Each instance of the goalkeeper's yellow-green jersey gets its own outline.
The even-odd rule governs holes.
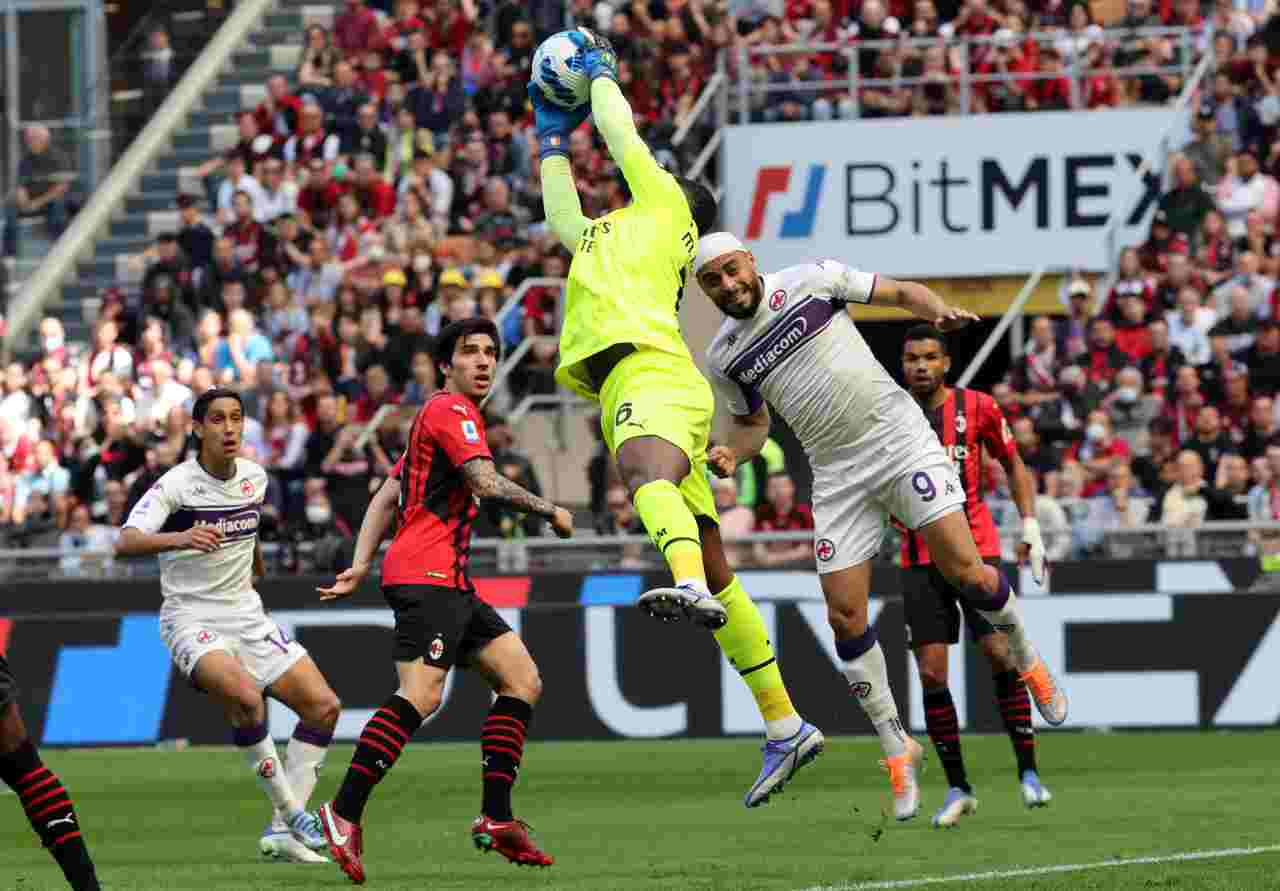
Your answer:
[[[687,272],[696,252],[698,234],[682,189],[674,177],[660,167],[636,131],[629,105],[614,81],[600,77],[591,85],[592,115],[632,193],[632,203],[593,221],[582,215],[568,159],[554,155],[542,161],[543,196],[549,225],[563,244],[574,254],[568,277],[559,347],[560,359],[555,380],[582,396],[593,399],[599,397],[583,365],[585,359],[615,344],[629,343],[693,359],[679,329],[678,308]]]

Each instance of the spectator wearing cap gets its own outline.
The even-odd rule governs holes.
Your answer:
[[[359,159],[363,155],[370,155],[379,171],[385,166],[387,160],[388,140],[378,122],[378,109],[373,103],[367,103],[359,107],[354,124],[340,131],[340,154]]]
[[[428,332],[434,336],[446,325],[451,322],[476,316],[476,304],[474,295],[464,276],[458,269],[450,269],[442,273],[438,287],[438,297],[432,309],[439,307],[439,317],[433,330],[430,309],[427,321]]]
[[[1253,346],[1242,357],[1248,369],[1250,380],[1256,392],[1274,395],[1280,387],[1280,321],[1273,319],[1263,319],[1260,323],[1258,335]]]
[[[1180,154],[1173,157],[1172,164],[1174,187],[1163,195],[1158,206],[1166,214],[1170,227],[1174,232],[1183,234],[1189,239],[1194,238],[1200,230],[1205,216],[1215,208],[1214,199],[1201,185],[1195,165],[1187,156]]]
[[[216,205],[218,222],[225,227],[234,223],[236,218],[234,199],[238,193],[244,193],[249,197],[251,216],[255,219],[261,219],[262,210],[265,206],[265,196],[262,186],[256,178],[246,172],[244,157],[237,152],[227,152],[226,159],[227,176],[218,187]]]
[[[1246,219],[1249,212],[1263,209],[1268,185],[1259,168],[1257,157],[1251,149],[1245,149],[1228,162],[1226,175],[1216,186],[1218,207],[1225,217],[1228,236],[1233,239],[1244,237],[1246,230]]]
[[[1186,236],[1173,231],[1169,224],[1168,213],[1158,209],[1153,216],[1148,238],[1139,248],[1139,254],[1143,267],[1152,272],[1159,273],[1165,272],[1170,264],[1170,257],[1177,254],[1189,255],[1191,250],[1191,242]],[[1215,212],[1207,215],[1206,219],[1213,217]]]
[[[1231,156],[1231,144],[1230,139],[1217,131],[1215,110],[1211,104],[1206,102],[1201,104],[1193,120],[1193,139],[1181,149],[1181,154],[1193,164],[1198,178],[1206,188],[1214,189],[1226,171],[1227,162]]]
[[[211,264],[213,257],[213,247],[216,239],[212,230],[203,219],[199,207],[199,199],[193,195],[184,193],[177,196],[176,204],[179,214],[180,228],[176,237],[179,248],[191,266],[193,273]],[[193,279],[192,287],[199,287],[198,280]]]
[[[1067,316],[1058,322],[1056,337],[1061,353],[1061,360],[1065,362],[1075,361],[1087,351],[1087,340],[1089,323],[1092,314],[1093,290],[1087,280],[1078,277],[1071,280],[1066,289],[1068,308]]]
[[[337,135],[329,132],[324,125],[324,111],[314,97],[308,96],[303,101],[299,131],[286,141],[283,151],[283,158],[290,163],[304,166],[314,174],[315,168],[312,162],[317,160],[331,163],[339,157],[340,140]]]
[[[1128,293],[1120,299],[1119,312],[1113,322],[1115,337],[1115,346],[1128,357],[1131,362],[1139,362],[1151,352],[1151,338],[1148,324],[1147,305],[1141,293]]]
[[[1200,293],[1194,286],[1188,285],[1178,293],[1178,310],[1166,313],[1170,343],[1178,348],[1190,363],[1197,365],[1207,362],[1211,354],[1206,332],[1216,323],[1216,315],[1213,310],[1203,306]]]
[[[368,50],[380,46],[382,38],[377,17],[373,11],[368,8],[364,0],[346,0],[344,11],[335,17],[333,27],[333,42],[336,48],[349,59],[359,56]]]

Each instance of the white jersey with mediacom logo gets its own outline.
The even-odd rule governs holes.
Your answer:
[[[223,481],[206,472],[194,458],[167,471],[136,505],[124,525],[148,533],[182,532],[200,524],[221,528],[223,540],[217,551],[206,553],[192,549],[164,552],[158,555],[161,572],[161,590],[167,604],[235,606],[258,600],[252,585],[253,558],[268,479],[265,469],[251,461],[238,457],[233,478]]]
[[[727,319],[707,349],[708,372],[719,400],[736,416],[752,414],[766,400],[787,423],[805,449],[812,466],[816,548],[819,572],[835,571],[870,558],[877,550],[885,516],[894,514],[910,528],[918,528],[963,504],[958,479],[919,405],[878,362],[844,308],[850,303],[869,304],[875,290],[877,277],[829,259],[762,275],[763,298],[753,319]]]

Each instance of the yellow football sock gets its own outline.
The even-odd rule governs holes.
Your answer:
[[[676,485],[668,480],[657,480],[639,487],[634,494],[633,503],[651,539],[668,564],[676,584],[697,580],[705,590],[706,584],[701,552],[701,544],[697,522]]]
[[[713,633],[724,655],[738,671],[751,691],[763,718],[767,721],[776,721],[798,715],[781,676],[762,616],[736,576],[729,586],[715,595],[726,609],[728,622]]]

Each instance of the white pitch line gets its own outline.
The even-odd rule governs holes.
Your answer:
[[[1233,848],[1101,861],[1090,863],[1071,864],[919,878],[834,885],[815,886],[802,891],[886,891],[890,889],[912,888],[930,885],[1037,876],[1116,867],[1172,863],[1246,856],[1280,852],[1280,845],[1245,848]]]

